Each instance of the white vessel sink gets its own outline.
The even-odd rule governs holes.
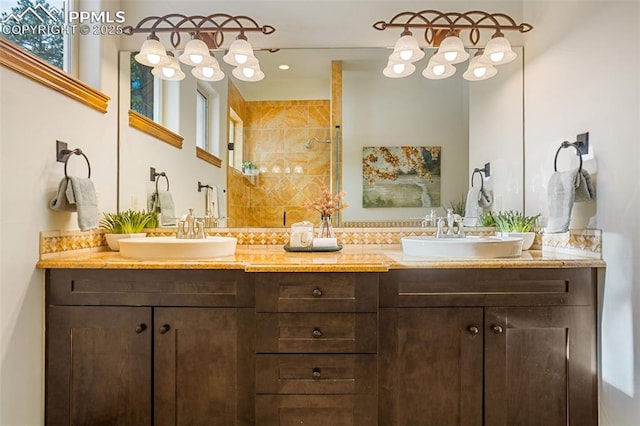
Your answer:
[[[437,239],[432,237],[417,236],[413,237],[405,237],[401,238],[401,242],[404,255],[426,258],[467,258],[472,259],[520,257],[522,252],[523,239],[518,237],[474,236],[469,236],[465,238],[447,238]]]
[[[124,240],[120,240],[120,253],[123,257],[143,260],[156,259],[164,259],[168,260],[183,259],[207,259],[234,255],[238,239],[230,237],[221,237],[215,236],[204,239],[178,239],[174,237],[157,237],[135,238]]]

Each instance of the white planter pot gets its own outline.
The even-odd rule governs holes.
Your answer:
[[[528,250],[532,245],[534,241],[535,237],[535,232],[496,232],[496,236],[507,237],[518,237],[523,239],[523,243],[522,250]]]
[[[145,238],[147,233],[135,233],[133,234],[105,234],[106,241],[109,247],[112,251],[120,251],[118,240],[125,238]]]

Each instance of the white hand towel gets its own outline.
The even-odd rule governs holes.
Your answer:
[[[160,207],[161,219],[161,225],[175,225],[176,221],[175,209],[173,200],[172,196],[170,192],[165,190],[159,190],[157,194],[158,206]]]
[[[219,218],[219,212],[218,193],[217,186],[213,185],[213,188],[208,188],[206,194],[208,198],[206,202],[206,206],[209,210],[210,214],[213,218]]]
[[[479,202],[481,195],[479,187],[474,187],[472,186],[469,190],[467,195],[465,207],[465,212],[463,222],[464,226],[477,226],[478,222],[478,219],[483,212],[483,210]]]
[[[574,170],[563,172],[556,172],[551,176],[548,187],[548,196],[549,218],[545,231],[548,233],[560,233],[568,231],[573,204],[574,202],[589,201],[595,197],[595,192],[591,182],[590,175],[584,170],[574,169]]]
[[[97,198],[93,183],[89,178],[67,177],[63,177],[59,184],[58,191],[49,204],[53,210],[64,211],[77,212],[77,216],[79,228],[83,231],[98,228]]]

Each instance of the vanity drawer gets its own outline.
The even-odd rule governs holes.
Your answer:
[[[517,269],[487,269],[419,269],[393,270],[380,275],[380,307],[474,306],[527,306],[550,305],[590,305],[593,299],[596,280],[596,270],[592,268]]]
[[[378,275],[373,273],[268,273],[256,275],[256,311],[261,312],[376,312],[378,299],[377,294]]]
[[[46,291],[48,304],[61,305],[109,305],[148,306],[196,306],[219,307],[252,307],[254,303],[253,284],[253,276],[239,270],[136,270],[120,269],[116,270],[102,269],[97,270],[85,269],[52,269],[45,272],[48,274]]]
[[[315,426],[377,426],[377,395],[359,394],[361,395],[256,395],[256,426],[292,426],[296,425]]]
[[[373,313],[313,313],[309,314],[295,313],[258,313],[256,317],[257,323],[256,352],[261,353],[375,353],[377,349],[377,315]]]
[[[271,355],[263,354],[256,356],[256,392],[268,394],[375,394],[377,390],[377,367],[375,355],[303,355],[299,354],[291,355]]]

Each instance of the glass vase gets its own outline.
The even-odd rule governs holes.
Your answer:
[[[319,236],[321,238],[334,238],[331,219],[331,216],[322,216],[321,219],[320,229]]]

